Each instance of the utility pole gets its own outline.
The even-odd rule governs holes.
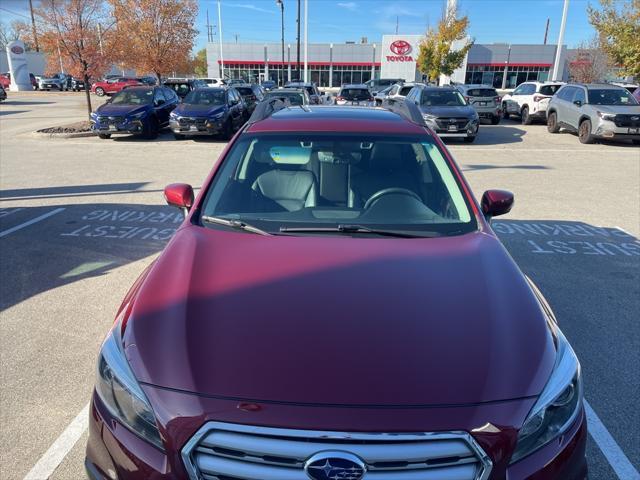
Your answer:
[[[281,37],[282,59],[282,64],[281,68],[282,76],[282,80],[280,84],[281,86],[284,85],[284,76],[285,60],[284,37],[284,0],[276,0],[276,4],[280,6],[281,10]]]
[[[99,23],[97,24],[98,32],[98,37],[99,43],[100,53],[103,57],[104,54],[103,51],[103,47],[102,28],[101,23]]]
[[[301,4],[301,0],[297,0],[297,80],[300,81],[300,18]]]
[[[32,0],[29,0],[30,13],[32,25],[32,32],[34,40],[36,52],[39,52],[39,46],[36,27],[35,23],[33,7],[32,2]]]
[[[550,18],[547,18],[545,31],[544,40],[543,44],[545,45],[547,44],[548,30],[549,30]]]
[[[221,78],[225,79],[224,78],[224,69],[223,48],[223,32],[222,28],[221,9],[221,0],[218,0],[218,25],[220,56],[221,74]]]
[[[207,38],[207,42],[209,43],[212,41],[211,36],[211,27],[209,19],[209,13],[207,8],[206,13],[206,18]]]
[[[551,80],[557,81],[560,73],[560,62],[561,56],[567,17],[568,13],[569,0],[564,0],[564,4],[562,18],[559,35],[558,43],[556,48],[556,52],[554,64],[553,72]]]
[[[304,79],[305,83],[309,81],[308,68],[308,0],[305,0],[304,19]]]
[[[396,19],[396,23],[395,34],[398,35],[399,27],[399,16],[397,16]]]

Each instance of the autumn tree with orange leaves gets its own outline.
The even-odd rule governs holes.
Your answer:
[[[105,44],[109,38],[108,30],[113,21],[109,20],[110,16],[102,0],[42,0],[37,13],[39,19],[41,48],[52,62],[62,61],[65,72],[84,80],[87,108],[90,115],[92,109],[89,88],[89,77],[98,77],[104,74],[110,67],[112,60],[109,54],[110,49]],[[103,34],[99,35],[102,29]]]
[[[182,71],[190,66],[190,54],[198,31],[194,28],[198,7],[196,0],[109,0],[116,21],[116,35],[125,40],[118,44],[118,56],[133,65],[139,72],[153,72],[160,82],[163,75],[176,71]]]

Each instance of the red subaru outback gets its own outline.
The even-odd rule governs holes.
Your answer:
[[[158,259],[144,272],[127,295],[99,355],[96,386],[92,401],[86,467],[92,479],[289,480],[492,480],[539,479],[580,480],[586,478],[585,444],[587,431],[583,403],[580,364],[542,295],[518,268],[490,227],[490,218],[510,211],[514,197],[505,191],[487,191],[478,205],[446,147],[415,115],[404,116],[384,110],[352,107],[269,108],[264,104],[228,145],[195,201],[191,186],[173,183],[165,191],[167,202],[186,211],[186,219]]]

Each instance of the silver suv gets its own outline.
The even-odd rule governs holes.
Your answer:
[[[556,133],[562,128],[577,132],[580,142],[585,144],[592,143],[598,138],[613,139],[631,139],[634,144],[640,144],[640,103],[624,88],[608,84],[570,84],[562,87],[552,98],[547,109],[547,128],[550,133]]]
[[[479,117],[490,120],[493,125],[497,125],[500,121],[502,113],[501,106],[501,98],[498,94],[495,88],[489,85],[477,84],[469,84],[465,85],[456,85],[456,89],[464,96],[467,101],[476,111]]]

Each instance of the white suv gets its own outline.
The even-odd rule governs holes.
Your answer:
[[[406,83],[400,83],[393,86],[386,96],[382,101],[382,107],[388,108],[398,102],[402,102],[409,93],[414,86],[424,84],[418,83],[408,82]]]
[[[503,96],[502,103],[503,116],[506,120],[511,115],[516,115],[520,116],[522,124],[530,125],[535,118],[546,122],[546,112],[549,101],[555,93],[565,83],[561,82],[539,82],[526,82],[519,85],[511,94],[507,94]]]

